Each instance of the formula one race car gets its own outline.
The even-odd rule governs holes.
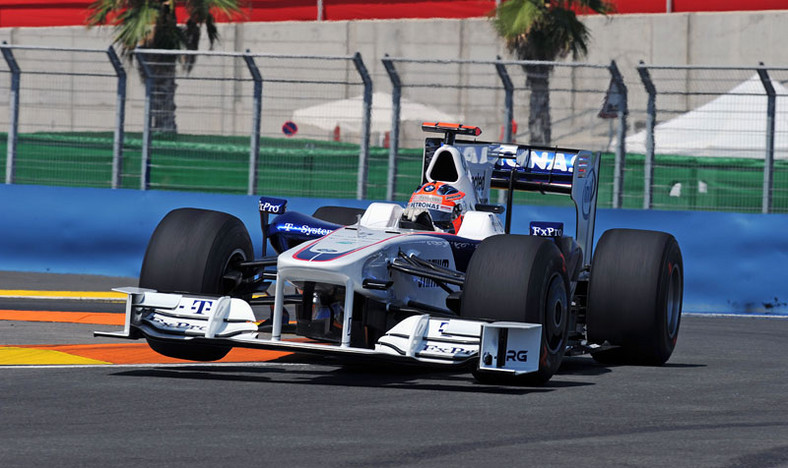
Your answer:
[[[468,366],[479,381],[541,384],[552,378],[565,355],[589,353],[597,360],[663,365],[676,345],[682,307],[683,267],[680,249],[674,237],[663,232],[617,229],[604,232],[592,257],[600,156],[587,151],[474,141],[481,129],[457,124],[424,123],[423,130],[444,135],[426,139],[421,185],[405,207],[395,203],[371,203],[366,210],[344,207],[322,207],[310,216],[286,210],[286,200],[262,196],[259,202],[263,240],[263,257],[255,260],[249,234],[240,219],[224,213],[187,208],[172,211],[159,223],[147,247],[138,286],[117,289],[128,294],[124,331],[96,335],[133,339],[145,338],[154,350],[169,357],[201,361],[219,360],[234,346],[364,358],[428,365]],[[532,221],[527,235],[510,234],[514,190],[570,195],[577,209],[575,238],[564,235],[563,223]],[[489,203],[490,188],[505,189],[506,207]],[[268,242],[278,255],[265,257]]]

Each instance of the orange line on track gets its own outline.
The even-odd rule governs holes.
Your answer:
[[[106,344],[60,345],[15,345],[16,348],[30,348],[56,351],[114,364],[157,364],[194,362],[165,357],[155,352],[145,343],[127,343],[115,344]],[[230,363],[235,362],[262,362],[271,361],[292,354],[287,352],[240,348],[233,348],[226,357],[216,362]]]
[[[157,364],[194,362],[165,357],[155,352],[145,342],[135,343],[86,344],[74,345],[14,345],[13,348],[24,348],[48,351],[55,351],[113,364]],[[125,314],[116,313],[82,312],[31,311],[8,310],[0,310],[0,320],[15,321],[68,323],[124,326]],[[260,362],[271,361],[293,353],[288,352],[241,348],[233,348],[226,357],[216,362]],[[24,361],[17,364],[26,364]]]
[[[124,326],[125,315],[120,313],[74,312],[38,311],[0,310],[0,320],[19,321],[44,322],[75,323],[84,324],[113,325]]]

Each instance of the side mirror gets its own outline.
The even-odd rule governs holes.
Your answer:
[[[494,204],[475,204],[475,211],[489,212],[497,214],[501,214],[504,213],[505,209],[504,205]]]

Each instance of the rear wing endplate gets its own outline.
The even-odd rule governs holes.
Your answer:
[[[520,145],[500,145],[498,151],[490,154],[496,158],[492,172],[490,187],[507,190],[507,225],[510,224],[512,197],[515,190],[569,195],[576,207],[576,239],[583,249],[584,265],[590,265],[592,256],[594,227],[598,193],[598,179],[601,155],[584,150],[536,147]],[[512,146],[516,146],[516,150],[511,152]]]

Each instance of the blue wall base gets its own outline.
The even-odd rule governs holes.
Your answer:
[[[228,212],[240,218],[248,228],[258,255],[261,251],[261,238],[256,196],[229,195],[197,193],[10,185],[1,185],[0,194],[0,270],[11,271],[93,274],[137,277],[148,241],[159,220],[174,208],[193,207]],[[782,273],[788,262],[788,215],[770,215],[683,211],[599,210],[595,232],[597,240],[606,229],[627,228],[658,230],[673,233],[681,246],[685,267],[684,312],[788,315],[788,289]],[[530,221],[559,221],[565,224],[567,232],[573,232],[575,210],[566,208],[517,206],[513,214],[513,232],[527,233]],[[309,214],[322,205],[368,206],[369,201],[290,198],[287,209]]]

